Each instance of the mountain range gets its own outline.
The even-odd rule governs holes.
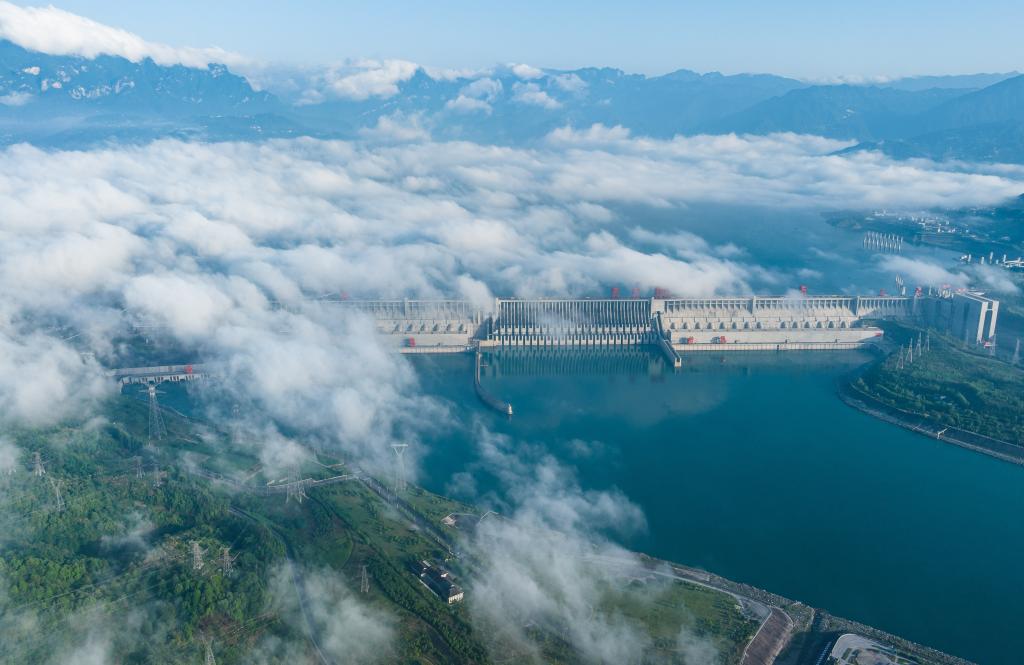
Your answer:
[[[386,134],[389,127],[403,126],[442,139],[461,139],[500,144],[530,144],[563,126],[624,125],[634,134],[662,138],[683,134],[796,132],[851,141],[850,151],[874,149],[895,157],[1024,163],[1024,76],[1015,73],[917,77],[867,85],[810,83],[768,74],[700,74],[684,69],[654,78],[610,68],[586,68],[570,71],[506,67],[475,75],[438,75],[417,67],[380,89],[353,93],[352,80],[307,81],[276,87],[272,78],[261,91],[222,64],[201,68],[158,65],[148,59],[137,62],[114,56],[84,57],[46,55],[0,40],[0,143],[30,142],[45,146],[80,147],[106,141],[142,141],[165,136],[211,140],[251,140],[302,135],[336,138]],[[313,96],[303,87],[321,85]]]

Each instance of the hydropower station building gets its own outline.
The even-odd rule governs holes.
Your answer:
[[[659,345],[669,354],[705,351],[849,349],[878,341],[883,332],[872,323],[881,319],[907,320],[938,328],[979,344],[994,339],[999,302],[974,292],[946,292],[939,295],[887,296],[764,296],[692,298],[528,299],[496,298],[491,307],[480,307],[461,300],[327,301],[358,310],[373,318],[379,333],[407,353],[441,353],[493,347],[601,347]]]

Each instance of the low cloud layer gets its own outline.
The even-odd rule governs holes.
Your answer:
[[[914,207],[992,203],[1023,190],[1024,172],[1005,167],[983,173],[926,162],[894,162],[878,154],[832,155],[841,143],[813,137],[782,135],[763,137],[703,136],[662,141],[634,138],[621,127],[555,131],[540,148],[522,149],[433,141],[408,117],[360,143],[300,139],[257,144],[157,142],[148,145],[87,151],[46,151],[20,144],[4,150],[0,175],[0,346],[3,350],[0,396],[4,420],[41,424],[81,412],[112,391],[101,370],[116,361],[119,349],[113,341],[131,322],[162,326],[167,340],[223,362],[239,392],[234,398],[288,428],[308,428],[318,443],[337,446],[359,458],[386,448],[388,437],[412,434],[406,406],[417,396],[415,376],[404,362],[377,343],[370,322],[306,300],[312,295],[348,293],[353,297],[465,297],[484,304],[493,294],[526,296],[602,294],[608,284],[665,288],[684,296],[742,293],[773,282],[772,268],[753,263],[739,247],[710,245],[684,229],[652,231],[617,212],[625,206],[679,207],[699,203],[737,202],[774,207]],[[481,85],[465,92],[485,101],[495,86]]]
[[[628,580],[650,576],[637,556],[612,543],[609,535],[627,536],[645,530],[647,524],[639,508],[616,490],[586,490],[580,487],[572,468],[561,463],[542,443],[528,444],[478,427],[476,433],[480,470],[496,477],[503,497],[495,507],[503,511],[505,517],[484,519],[478,528],[471,547],[484,568],[475,574],[466,600],[475,620],[493,639],[502,656],[518,662],[548,663],[538,644],[537,633],[568,643],[585,663],[645,663],[656,642],[647,626],[617,610],[612,599],[628,592]],[[678,625],[678,638],[673,650],[685,663],[718,663],[715,645]],[[634,596],[636,602],[657,603],[658,590],[649,588]],[[490,495],[473,499],[485,502],[496,497]]]
[[[160,65],[181,65],[203,69],[213,62],[232,65],[246,63],[246,58],[218,48],[175,47],[147,41],[137,35],[122,29],[112,27],[52,6],[25,7],[4,1],[0,3],[0,39],[6,39],[24,48],[54,55],[70,55],[92,58],[101,55],[121,56],[136,63],[148,57]]]

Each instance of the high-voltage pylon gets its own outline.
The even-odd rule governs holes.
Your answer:
[[[305,491],[310,479],[298,479],[285,485],[286,493],[286,503],[287,503],[294,499],[300,504],[304,499],[308,498]]]
[[[197,572],[202,569],[204,565],[203,558],[203,553],[198,541],[193,540],[191,543],[192,569]]]
[[[158,402],[157,396],[158,392],[155,383],[148,383],[146,387],[149,403],[149,441],[162,440],[167,434],[166,427],[163,418],[161,408]]]
[[[144,478],[144,471],[142,459],[139,455],[133,458],[133,459],[136,478],[140,479]]]
[[[366,594],[369,592],[369,588],[368,571],[367,567],[364,563],[361,570],[361,578],[360,589],[361,593]]]
[[[230,553],[230,547],[223,547],[221,550],[221,556],[219,561],[222,572],[225,575],[231,572],[235,558]]]
[[[205,647],[204,665],[216,665],[216,662],[212,646],[212,639],[208,637],[204,636],[202,639],[204,643]]]
[[[913,364],[914,359],[913,352],[914,345],[912,339],[908,344],[906,359],[907,364]]]
[[[49,480],[55,496],[55,512],[62,512],[66,506],[63,498],[61,492],[62,481],[50,477]]]
[[[903,370],[905,366],[904,363],[905,358],[904,357],[904,352],[903,347],[901,344],[899,351],[897,363],[896,368],[899,370]]]
[[[1020,338],[1017,338],[1016,342],[1015,349],[1012,359],[1012,364],[1015,365],[1019,364],[1020,358]]]
[[[930,331],[926,333],[925,342],[925,349],[926,351],[930,351]]]
[[[391,446],[396,458],[395,477],[394,491],[396,495],[403,493],[406,487],[404,456],[405,452],[409,445],[402,443],[400,444],[392,444]]]
[[[33,472],[35,476],[40,477],[46,474],[46,472],[42,461],[40,452],[37,451],[33,453]]]
[[[922,354],[922,333],[919,332],[918,339],[917,337],[916,353],[919,358]]]

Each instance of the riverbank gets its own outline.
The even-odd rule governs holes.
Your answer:
[[[938,426],[924,416],[889,406],[858,390],[850,383],[841,382],[837,387],[837,397],[847,405],[873,417],[923,435],[1019,465],[1024,465],[1024,448],[1010,443],[958,429],[951,426]]]
[[[874,417],[917,433],[1017,464],[1024,463],[1024,372],[1011,364],[965,348],[946,337],[935,332],[886,322],[887,350],[879,349],[877,359],[855,370],[838,381],[837,394],[845,404]]]

